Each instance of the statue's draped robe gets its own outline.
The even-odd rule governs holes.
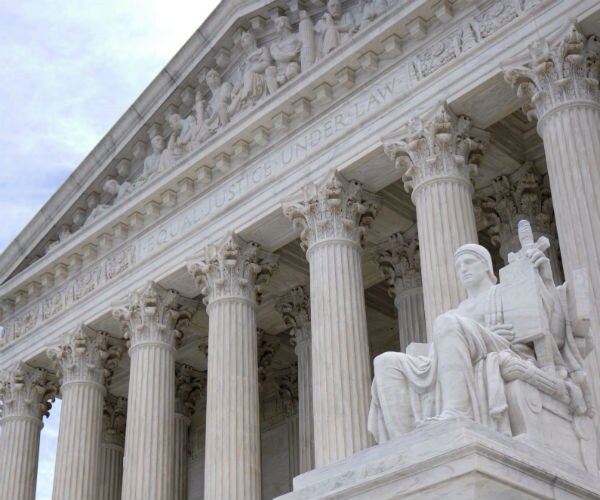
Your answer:
[[[441,418],[466,417],[498,431],[510,434],[504,385],[499,369],[500,353],[504,356],[517,355],[510,351],[510,342],[489,329],[490,325],[503,323],[501,301],[497,286],[492,286],[488,292],[484,324],[460,314],[454,309],[438,317],[434,326],[434,340],[430,347],[428,356],[412,356],[404,353],[390,352],[378,356],[375,361],[375,374],[372,387],[372,399],[369,417],[369,429],[377,441],[381,443],[410,431],[427,419],[435,416]]]

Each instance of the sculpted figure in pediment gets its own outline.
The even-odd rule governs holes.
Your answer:
[[[244,55],[240,63],[240,68],[241,78],[234,87],[232,95],[232,111],[237,112],[243,108],[249,106],[256,104],[260,99],[275,92],[278,88],[277,77],[277,70],[273,63],[272,57],[268,47],[258,47],[256,38],[252,32],[248,31],[244,31],[241,36],[240,42]]]
[[[353,15],[350,11],[344,12],[342,6],[342,0],[328,0],[327,7],[322,19],[317,22],[315,29],[317,36],[318,46],[317,48],[319,57],[324,57],[330,52],[350,39],[351,35],[357,31],[358,27],[355,19]]]
[[[167,144],[166,152],[161,160],[163,168],[171,165],[191,150],[191,146],[195,136],[197,126],[195,117],[191,114],[184,119],[177,113],[174,112],[167,114],[166,119],[172,131]]]
[[[83,225],[88,225],[113,206],[128,197],[138,186],[138,182],[133,183],[126,181],[120,184],[114,179],[108,179],[103,186],[102,193],[103,203],[98,204],[91,212]]]
[[[273,20],[275,26],[276,38],[270,46],[270,53],[276,64],[276,80],[278,85],[281,85],[300,73],[300,64],[299,60],[302,47],[302,42],[298,34],[293,33],[287,16],[276,16]]]
[[[363,0],[362,6],[360,27],[362,28],[371,22],[376,18],[384,14],[388,8],[388,4],[387,0]]]
[[[151,153],[145,158],[142,173],[135,184],[141,184],[150,178],[160,170],[161,161],[165,147],[164,139],[158,132],[156,135],[152,136],[150,141],[151,147]]]
[[[211,68],[206,74],[204,79],[211,92],[211,97],[206,107],[207,117],[205,123],[212,131],[228,123],[233,113],[231,106],[231,98],[233,87],[231,83],[222,81],[218,72]]]
[[[522,249],[510,257],[509,264],[500,271],[501,282],[497,285],[490,254],[484,247],[474,244],[463,245],[453,254],[457,276],[467,292],[467,298],[454,309],[438,316],[433,327],[433,342],[429,345],[427,356],[390,352],[375,357],[369,429],[379,444],[433,420],[467,418],[505,434],[538,433],[540,441],[546,439],[540,414],[549,403],[548,408],[564,407],[563,418],[555,417],[557,426],[571,433],[575,443],[585,427],[593,434],[593,408],[584,367],[584,359],[592,349],[589,331],[589,318],[582,323],[576,315],[583,310],[569,299],[583,292],[555,286],[549,260],[543,252],[549,240],[541,238],[534,244],[530,224],[523,220],[518,224]],[[586,465],[596,469],[595,440],[585,437],[591,448],[584,452]],[[528,401],[540,401],[532,407],[526,405]]]
[[[191,149],[196,149],[198,145],[207,139],[212,135],[212,131],[207,122],[208,117],[206,115],[205,102],[201,92],[197,91],[195,95],[195,103],[192,110],[192,115],[195,121],[194,128],[191,135],[192,136],[191,143]]]

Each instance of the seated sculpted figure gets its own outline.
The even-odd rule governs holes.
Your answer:
[[[232,91],[232,98],[231,109],[236,113],[246,106],[253,105],[266,95],[274,93],[278,87],[276,76],[276,70],[268,46],[258,47],[255,35],[248,31],[244,31],[241,35],[240,42],[244,55],[240,63],[241,79],[237,82]]]
[[[300,73],[300,67],[299,58],[302,46],[302,41],[298,35],[292,32],[289,20],[287,16],[275,16],[274,21],[276,36],[270,47],[270,52],[272,57],[276,64],[276,80],[279,86],[290,80],[295,76]]]
[[[211,97],[207,105],[207,110],[208,115],[205,122],[210,129],[214,130],[227,124],[234,112],[231,106],[231,95],[234,87],[228,82],[222,82],[220,75],[216,70],[210,69],[206,74],[204,79],[206,83],[211,91]]]
[[[429,421],[461,417],[472,420],[500,432],[511,435],[511,431],[504,375],[516,365],[529,375],[523,379],[527,383],[535,377],[564,388],[562,402],[570,405],[572,414],[591,416],[593,412],[582,366],[586,352],[582,353],[565,318],[565,303],[553,281],[549,261],[540,248],[533,245],[521,250],[519,265],[523,264],[531,270],[531,281],[539,288],[534,297],[538,302],[543,335],[524,336],[519,324],[509,323],[519,316],[519,301],[526,302],[530,297],[514,300],[506,295],[515,291],[504,283],[497,285],[489,252],[484,247],[474,244],[460,246],[454,255],[457,277],[467,291],[467,297],[456,308],[439,316],[434,323],[432,343],[426,356],[415,356],[403,353],[387,352],[375,358],[371,406],[369,416],[369,430],[379,444],[408,432]],[[507,276],[501,271],[502,281]]]
[[[140,185],[144,182],[149,179],[161,170],[161,162],[165,148],[164,140],[161,135],[158,134],[151,137],[151,152],[144,160],[142,173],[136,183]]]
[[[356,32],[358,28],[355,20],[353,14],[349,11],[344,12],[341,0],[328,0],[325,12],[322,19],[318,21],[315,27],[315,31],[317,35],[317,50],[320,58],[324,57],[330,52],[348,41],[352,34]]]

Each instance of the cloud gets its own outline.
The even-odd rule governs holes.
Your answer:
[[[219,1],[213,0],[128,1],[110,0],[99,2],[88,0],[55,2],[47,0],[24,1],[4,4],[0,35],[0,83],[1,87],[0,114],[4,118],[0,123],[0,204],[5,222],[0,230],[0,251],[5,248],[43,204],[124,112],[168,61],[193,33]]]

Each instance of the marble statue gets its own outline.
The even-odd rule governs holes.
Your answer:
[[[211,92],[211,96],[206,109],[208,115],[205,123],[210,129],[215,130],[220,127],[226,125],[229,121],[233,113],[231,106],[231,98],[233,87],[230,82],[222,82],[220,75],[216,70],[210,69],[206,74],[204,79]]]
[[[300,73],[300,67],[299,58],[302,47],[302,42],[299,36],[292,32],[289,20],[287,16],[276,16],[273,21],[275,26],[276,37],[270,47],[270,53],[276,64],[276,80],[279,86],[283,84],[295,76]]]
[[[276,79],[276,71],[268,46],[258,47],[256,38],[252,32],[248,31],[243,31],[240,42],[244,55],[240,63],[240,68],[241,78],[233,88],[231,109],[236,112],[247,106],[254,105],[262,98],[269,94],[273,93],[277,90],[278,86]]]
[[[191,139],[191,150],[195,149],[202,142],[212,135],[212,131],[207,122],[205,102],[201,91],[197,91],[195,94],[195,102],[192,110],[195,123]]]
[[[574,330],[562,289],[554,284],[549,260],[542,251],[545,247],[542,237],[534,244],[528,221],[519,221],[519,234],[523,249],[517,254],[511,254],[511,263],[500,271],[501,283],[497,285],[489,252],[484,247],[474,244],[462,245],[454,254],[455,267],[458,279],[467,291],[467,298],[456,307],[437,318],[433,330],[433,341],[426,356],[389,352],[376,357],[368,428],[379,444],[401,435],[429,421],[464,417],[506,434],[512,435],[505,381],[506,374],[517,367],[524,369],[526,383],[534,385],[541,380],[562,388],[562,402],[568,404],[573,414],[591,417],[593,412],[582,361],[589,351],[576,337],[582,333]],[[538,390],[546,390],[540,382]],[[554,392],[551,397],[560,399]]]
[[[342,44],[349,40],[350,36],[358,29],[356,22],[352,13],[348,11],[344,12],[342,8],[342,4],[341,0],[328,0],[327,7],[322,19],[317,22],[315,29],[317,36],[317,50],[320,58],[324,57],[330,52]]]
[[[102,195],[105,202],[97,205],[92,210],[83,225],[88,225],[108,210],[114,205],[118,203],[130,195],[139,186],[140,182],[133,183],[126,181],[120,184],[114,179],[109,179],[103,184]]]
[[[167,144],[166,155],[164,152],[161,162],[164,166],[169,165],[173,163],[190,151],[195,135],[197,127],[195,118],[192,114],[184,119],[180,114],[174,112],[168,114],[166,118],[172,131]]]
[[[151,177],[160,170],[160,164],[165,148],[164,138],[159,134],[152,136],[150,141],[152,152],[144,159],[143,169],[142,173],[138,179],[138,182],[143,182]]]

